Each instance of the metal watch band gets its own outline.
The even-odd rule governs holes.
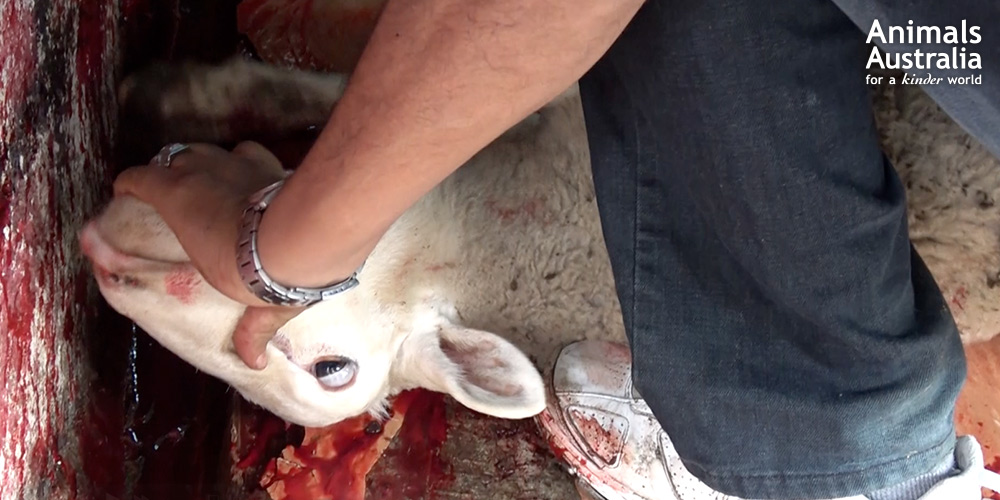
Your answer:
[[[285,181],[281,180],[266,187],[251,196],[249,206],[244,210],[237,242],[237,264],[242,281],[255,296],[271,304],[283,306],[308,306],[322,301],[355,287],[359,284],[357,277],[364,265],[360,267],[345,280],[320,288],[288,287],[278,283],[269,277],[262,267],[257,246],[257,232],[264,211]]]

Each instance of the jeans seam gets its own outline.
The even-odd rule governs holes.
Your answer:
[[[722,479],[735,477],[744,478],[805,478],[814,477],[818,478],[843,476],[861,473],[874,469],[890,466],[905,461],[917,459],[938,450],[954,437],[951,433],[944,438],[928,448],[902,457],[898,457],[864,466],[856,469],[827,473],[810,472],[806,473],[754,473],[730,472],[722,473],[712,472],[697,464],[684,460],[685,465],[694,465],[701,469],[705,476]]]
[[[635,149],[633,157],[634,164],[632,184],[634,190],[633,194],[634,198],[633,208],[634,212],[632,227],[632,244],[631,273],[632,277],[631,290],[631,312],[632,318],[633,336],[635,335],[638,310],[637,289],[638,275],[637,271],[638,265],[638,228],[640,223],[639,219],[640,215],[640,186],[639,182],[640,178],[640,142],[639,127],[637,118],[633,113],[633,124],[635,136]],[[634,102],[633,109],[635,109]]]

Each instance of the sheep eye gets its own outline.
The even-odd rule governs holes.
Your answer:
[[[316,362],[313,367],[313,373],[321,384],[330,389],[339,389],[349,384],[354,380],[357,370],[357,365],[353,360],[346,358],[336,358],[323,360]]]

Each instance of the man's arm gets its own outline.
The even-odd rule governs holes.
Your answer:
[[[296,286],[321,286],[345,278],[362,262],[391,224],[410,206],[500,134],[565,90],[602,56],[641,6],[640,0],[389,0],[367,47],[344,93],[317,143],[265,212],[258,234],[262,265],[276,281]]]
[[[290,286],[322,286],[348,276],[367,256],[391,224],[416,201],[496,137],[567,88],[600,58],[638,10],[644,0],[388,0],[374,33],[340,101],[316,144],[265,212],[257,234],[262,266],[275,280]],[[199,144],[175,158],[169,169],[153,166],[132,167],[115,180],[116,194],[131,194],[152,205],[163,218],[203,277],[221,293],[249,306],[232,334],[236,352],[251,367],[264,368],[267,341],[301,309],[270,306],[247,290],[237,272],[236,243],[242,213],[249,195],[280,176],[279,160],[258,144],[242,144],[230,153],[213,146]]]

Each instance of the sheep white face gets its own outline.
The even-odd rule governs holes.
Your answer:
[[[80,235],[81,248],[91,261],[102,295],[115,310],[131,319],[165,347],[200,370],[226,381],[247,398],[290,422],[308,426],[324,426],[367,412],[380,412],[387,397],[414,386],[447,393],[474,410],[504,418],[527,418],[542,411],[546,400],[540,375],[525,355],[508,342],[491,333],[461,327],[429,291],[415,293],[416,300],[384,302],[378,297],[400,296],[397,290],[420,285],[374,278],[353,290],[306,310],[282,328],[267,347],[268,367],[259,371],[246,367],[236,354],[231,341],[232,332],[244,307],[222,295],[202,279],[169,229],[152,208],[131,197],[115,198],[101,215],[89,223]],[[379,262],[369,262],[365,269],[379,269]],[[392,294],[379,287],[394,287]]]

